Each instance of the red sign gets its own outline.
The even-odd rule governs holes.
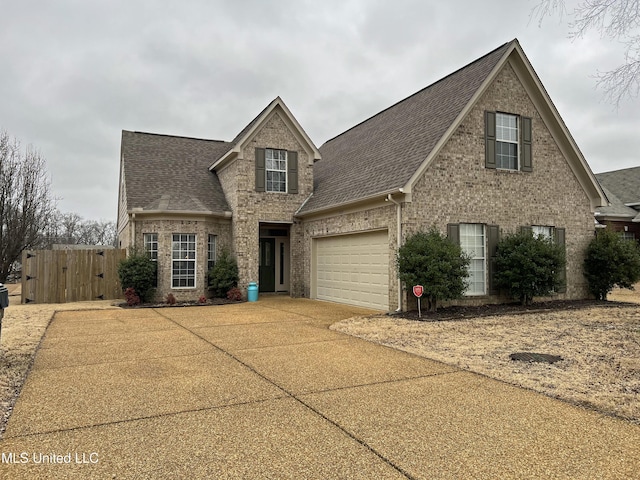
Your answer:
[[[414,286],[413,287],[413,292],[414,296],[419,297],[420,297],[423,295],[424,289],[422,285],[416,285]]]

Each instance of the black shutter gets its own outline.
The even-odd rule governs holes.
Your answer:
[[[265,172],[265,148],[256,148],[255,153],[255,190],[258,192],[264,192],[265,190],[266,173]]]
[[[565,242],[566,232],[565,228],[555,228],[554,235],[555,242],[557,245],[562,247],[565,252],[565,259],[566,257],[566,246]],[[566,293],[566,283],[567,279],[566,268],[566,263],[564,268],[563,267],[559,273],[560,285],[556,292],[560,293]]]
[[[487,168],[496,169],[496,116],[495,112],[485,111],[485,167]]]
[[[488,225],[487,230],[488,262],[489,288],[489,295],[499,295],[499,290],[495,284],[496,262],[497,248],[499,241],[499,227],[496,225]]]
[[[288,193],[294,194],[298,194],[298,155],[296,151],[289,151],[287,154],[287,173]]]
[[[460,241],[459,224],[448,224],[447,227],[447,236],[450,241],[456,245],[460,245]]]
[[[532,172],[533,169],[532,164],[532,119],[527,117],[521,117],[522,133],[522,172]]]

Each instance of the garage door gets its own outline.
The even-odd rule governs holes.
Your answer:
[[[315,239],[315,261],[316,299],[326,300],[384,310],[388,310],[389,284],[388,276],[389,268],[389,247],[387,231],[355,234]]]

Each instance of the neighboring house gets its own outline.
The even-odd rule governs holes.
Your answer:
[[[640,241],[640,167],[635,167],[620,170],[596,174],[597,179],[609,199],[610,205],[598,208],[595,214],[598,223],[621,233],[626,239]]]
[[[258,280],[261,292],[288,292],[291,296],[321,299],[389,310],[407,307],[407,299],[398,282],[395,258],[399,240],[416,231],[434,225],[472,254],[471,283],[467,292],[468,302],[494,302],[502,299],[492,284],[492,259],[499,236],[528,226],[564,245],[567,253],[566,288],[556,294],[560,298],[582,298],[588,295],[582,271],[583,252],[594,233],[594,209],[606,204],[607,199],[516,39],[326,142],[318,150],[281,99],[277,97],[230,142],[225,142],[123,131],[118,228],[121,247],[144,246],[158,262],[158,295],[195,298],[204,293],[206,272],[221,247],[228,247],[238,260],[241,289]]]

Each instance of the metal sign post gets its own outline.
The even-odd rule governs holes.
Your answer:
[[[413,295],[417,297],[417,301],[419,316],[420,319],[421,317],[421,310],[420,299],[424,292],[424,289],[422,285],[416,285],[414,286],[413,287]]]

